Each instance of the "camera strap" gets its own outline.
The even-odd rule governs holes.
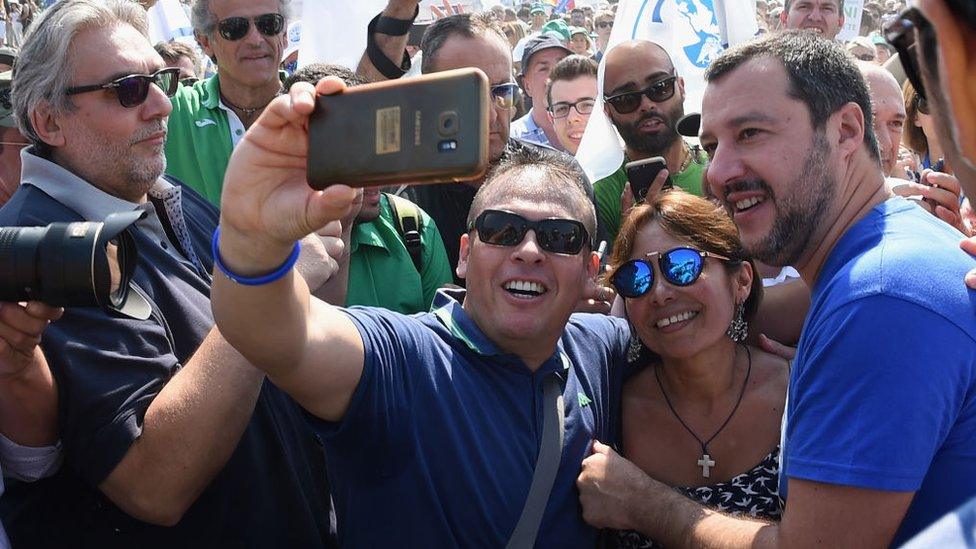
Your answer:
[[[530,487],[520,518],[505,549],[525,549],[534,547],[538,532],[549,498],[559,465],[562,452],[565,423],[565,416],[562,391],[559,377],[552,372],[543,382],[543,428],[540,449]]]

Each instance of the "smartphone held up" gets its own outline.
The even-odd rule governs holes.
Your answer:
[[[315,110],[309,122],[308,183],[312,188],[321,189],[333,184],[342,184],[359,187],[406,183],[414,184],[468,181],[484,176],[488,163],[489,87],[487,77],[479,69],[461,69],[355,87],[340,94],[317,97]]]

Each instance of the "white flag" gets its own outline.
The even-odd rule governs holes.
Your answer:
[[[735,44],[755,36],[758,31],[755,15],[755,0],[620,0],[608,46],[608,51],[620,43],[635,39],[647,39],[660,45],[670,54],[677,73],[685,82],[685,113],[699,112],[704,88],[704,70],[729,44]],[[601,92],[576,156],[592,182],[614,173],[623,163],[623,151],[620,138],[609,119],[603,113],[602,94],[606,55],[603,56],[598,73],[598,85]]]
[[[366,46],[366,31],[369,21],[386,7],[387,0],[304,0],[301,18],[303,25],[298,62],[299,66],[321,62],[339,64],[355,70]]]
[[[147,10],[147,16],[150,38],[153,43],[162,42],[177,39],[185,41],[191,44],[195,44],[190,19],[179,0],[160,0]]]

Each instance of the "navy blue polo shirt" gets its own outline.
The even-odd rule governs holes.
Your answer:
[[[310,418],[324,440],[341,544],[350,547],[502,547],[508,541],[524,507],[539,450],[543,425],[543,379],[556,374],[564,386],[565,434],[560,465],[537,538],[539,547],[594,547],[597,531],[583,522],[575,482],[593,439],[614,440],[622,374],[628,340],[626,321],[601,315],[573,314],[553,355],[533,374],[518,357],[502,353],[466,314],[460,303],[439,290],[430,313],[407,316],[379,309],[354,307],[346,311],[359,330],[365,345],[364,371],[346,414],[338,424]]]

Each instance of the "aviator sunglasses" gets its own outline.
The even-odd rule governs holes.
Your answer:
[[[217,27],[220,34],[224,39],[231,41],[236,41],[246,36],[249,31],[251,21],[253,20],[255,26],[260,33],[265,36],[276,36],[281,33],[284,27],[284,18],[281,14],[275,13],[267,13],[250,18],[244,17],[230,17],[219,21]]]
[[[518,85],[514,83],[510,82],[491,86],[489,91],[490,97],[497,108],[509,110],[514,109],[518,91]]]
[[[659,103],[670,99],[675,94],[675,88],[676,76],[672,76],[651,84],[642,90],[627,92],[605,97],[605,101],[609,104],[620,114],[628,114],[633,112],[639,108],[641,104],[643,95],[653,102]]]
[[[536,241],[541,249],[558,254],[577,255],[589,238],[588,232],[581,222],[569,219],[553,218],[536,221],[530,221],[519,215],[510,212],[498,210],[485,210],[477,218],[469,230],[475,229],[480,240],[485,243],[499,246],[512,247],[521,243],[529,230],[534,230]]]
[[[703,270],[705,257],[728,261],[733,261],[728,257],[688,247],[677,247],[665,252],[652,252],[647,254],[647,259],[636,259],[627,261],[617,268],[611,277],[610,282],[618,294],[626,298],[638,298],[648,293],[654,285],[654,271],[650,261],[654,256],[658,256],[658,265],[663,278],[673,285],[682,287],[691,285],[698,280]]]
[[[65,93],[71,95],[106,89],[114,90],[121,105],[127,108],[135,107],[142,104],[148,96],[150,84],[154,84],[162,90],[167,97],[174,97],[179,85],[179,68],[171,67],[161,69],[150,75],[144,75],[136,74],[123,77],[104,84],[80,86],[68,88]]]

